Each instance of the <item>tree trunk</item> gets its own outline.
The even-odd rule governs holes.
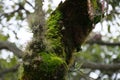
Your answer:
[[[54,12],[51,14],[45,25],[44,13],[42,9],[42,1],[40,0],[36,0],[36,9],[35,13],[30,16],[30,18],[28,18],[29,25],[33,33],[33,38],[31,42],[28,45],[25,51],[23,59],[24,63],[23,64],[23,71],[22,76],[20,80],[66,80],[65,76],[68,71],[71,64],[72,64],[71,61],[73,61],[73,58],[72,58],[75,51],[79,51],[82,44],[85,40],[88,35],[91,31],[93,27],[93,15],[92,6],[90,0],[67,0],[63,3],[61,2]]]

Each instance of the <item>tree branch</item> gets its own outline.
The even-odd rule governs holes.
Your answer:
[[[12,72],[16,72],[18,70],[19,64],[11,68],[7,69],[4,70],[0,72],[0,77],[6,74],[7,73]]]
[[[9,13],[4,13],[0,15],[0,17],[5,16],[7,16],[15,13],[16,12],[17,12],[23,8],[21,8],[19,7],[18,9],[13,11]]]
[[[0,51],[2,49],[6,49],[13,52],[17,57],[21,58],[22,57],[22,53],[24,53],[13,43],[11,43],[7,41],[0,41]]]
[[[111,71],[115,71],[120,69],[120,63],[116,64],[118,63],[114,64],[103,64],[90,62],[84,62],[82,66],[80,67],[83,68],[88,68],[93,69],[106,70],[107,72],[107,70]]]
[[[111,43],[111,42],[98,41],[87,41],[86,43],[91,45],[96,44],[100,45],[113,46],[120,46],[120,42]]]
[[[5,16],[9,16],[15,13],[21,11],[19,10],[24,10],[28,13],[31,13],[29,11],[25,9],[23,5],[19,4],[16,4],[20,7],[18,9],[8,13],[4,13],[0,15],[0,17]]]
[[[30,2],[26,0],[26,3],[30,5],[34,10],[35,8]]]

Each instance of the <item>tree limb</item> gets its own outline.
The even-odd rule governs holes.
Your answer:
[[[91,45],[96,44],[100,45],[113,46],[120,46],[120,42],[113,42],[115,43],[101,41],[87,41],[86,43]]]
[[[115,71],[120,69],[120,63],[110,64],[103,64],[90,62],[84,62],[81,67],[81,68],[85,68],[96,69],[103,70],[107,71],[107,70],[111,71]]]
[[[34,10],[35,8],[30,2],[26,0],[26,3],[30,5]]]
[[[0,41],[0,51],[2,49],[6,49],[13,52],[17,57],[21,58],[22,57],[22,53],[24,53],[13,43],[11,43],[7,41]]]
[[[12,72],[16,72],[18,70],[19,64],[11,68],[6,69],[0,72],[0,77],[6,74],[7,73]]]

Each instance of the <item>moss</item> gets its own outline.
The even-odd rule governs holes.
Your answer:
[[[64,27],[60,25],[62,25],[61,20],[62,22],[62,15],[60,11],[58,10],[56,10],[56,11],[52,13],[50,17],[48,18],[47,23],[47,29],[46,36],[47,40],[50,44],[49,43],[50,47],[50,50],[54,52],[58,55],[64,57],[65,57],[65,54],[63,49],[62,36],[63,38],[61,31],[62,31],[62,27]]]
[[[61,25],[60,27],[59,22],[62,18],[62,13],[61,15],[60,11],[56,10],[58,11],[53,12],[47,21],[47,27],[48,25],[47,33],[47,37],[51,38],[55,37],[59,37],[57,36],[60,35],[59,33]]]
[[[22,77],[23,79],[32,80],[49,80],[47,79],[52,80],[65,80],[65,76],[67,72],[68,71],[66,62],[61,58],[57,56],[57,55],[53,53],[54,54],[50,53],[42,52],[37,54],[39,55],[38,56],[33,58],[33,59],[30,60],[29,64],[25,64],[25,62],[23,65],[24,69],[24,73],[23,71],[24,75]]]
[[[54,54],[47,54],[49,53],[45,54],[47,53],[43,53],[39,55],[42,57],[42,61],[43,61],[42,65],[40,65],[41,69],[44,71],[51,74],[51,73],[55,71],[57,67],[58,68],[61,64],[65,64],[65,61],[61,58],[59,57]],[[42,69],[42,68],[43,68],[44,69]]]

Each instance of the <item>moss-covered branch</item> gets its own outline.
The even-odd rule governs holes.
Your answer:
[[[51,14],[46,23],[46,25],[44,25],[44,13],[42,10],[42,1],[40,0],[36,0],[36,9],[35,13],[31,15],[32,17],[33,18],[28,18],[29,20],[30,27],[33,33],[33,39],[28,45],[24,54],[23,61],[24,61],[23,66],[23,72],[22,76],[20,80],[61,80],[65,80],[65,76],[67,72],[72,60],[74,60],[73,57],[73,55],[75,51],[79,51],[81,46],[85,40],[86,38],[93,28],[94,16],[93,7],[94,9],[92,2],[91,4],[91,0],[67,0],[63,3],[60,3],[59,5],[53,13]]]

